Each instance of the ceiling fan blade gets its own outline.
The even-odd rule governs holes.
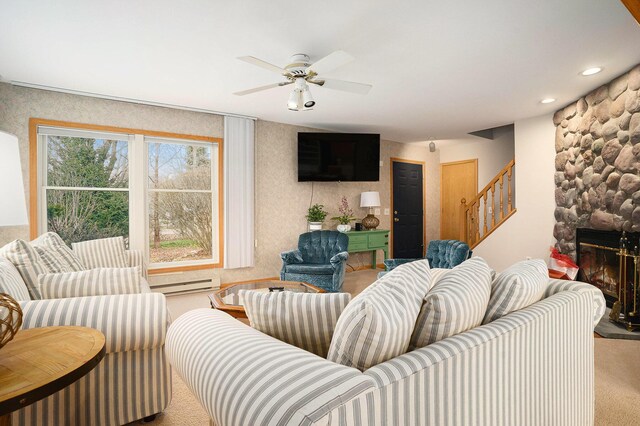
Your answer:
[[[242,96],[253,93],[266,90],[277,87],[282,86],[288,85],[293,83],[293,81],[288,81],[286,82],[274,83],[267,85],[254,88],[241,91],[237,92],[234,93],[234,95]]]
[[[290,75],[289,71],[277,66],[252,56],[244,56],[242,57],[238,57],[237,59],[260,67],[282,75]]]
[[[319,84],[323,87],[330,89],[344,91],[357,94],[365,95],[369,92],[372,87],[372,85],[341,80],[333,79],[322,79],[325,81],[322,83],[319,82],[315,84]]]
[[[308,69],[312,71],[316,74],[320,75],[329,72],[350,62],[356,59],[350,55],[342,50],[338,50],[328,55],[312,64]]]

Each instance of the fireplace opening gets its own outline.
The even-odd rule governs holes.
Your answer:
[[[579,267],[578,280],[595,286],[603,292],[608,306],[612,308],[612,320],[625,324],[629,328],[640,328],[640,295],[638,294],[640,258],[637,253],[640,246],[640,233],[626,233],[624,242],[620,241],[624,234],[617,231],[606,231],[578,228],[576,234],[577,263]]]

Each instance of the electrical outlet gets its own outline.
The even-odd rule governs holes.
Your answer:
[[[374,215],[378,215],[379,216],[381,211],[380,210],[379,208],[375,208],[374,211]]]
[[[380,160],[379,165],[381,167],[383,167],[383,162],[384,161]]]
[[[255,248],[258,248],[258,241],[256,238],[254,244]]]
[[[527,256],[526,255],[525,260],[530,260],[533,258],[531,256]]]
[[[384,211],[384,215],[388,215],[387,216],[390,214],[390,210],[389,208],[385,208]]]

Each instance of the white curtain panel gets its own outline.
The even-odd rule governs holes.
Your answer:
[[[224,206],[225,216],[224,267],[229,269],[255,266],[254,251],[254,152],[255,139],[254,128],[255,124],[254,120],[236,117],[225,116],[224,127],[224,185],[225,191],[224,198],[225,202]]]

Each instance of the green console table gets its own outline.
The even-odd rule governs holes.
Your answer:
[[[384,259],[388,259],[389,230],[372,230],[368,231],[352,231],[344,233],[349,237],[348,250],[349,253],[372,251],[372,269],[375,269],[377,265],[376,258],[376,250],[382,250],[384,254]]]

